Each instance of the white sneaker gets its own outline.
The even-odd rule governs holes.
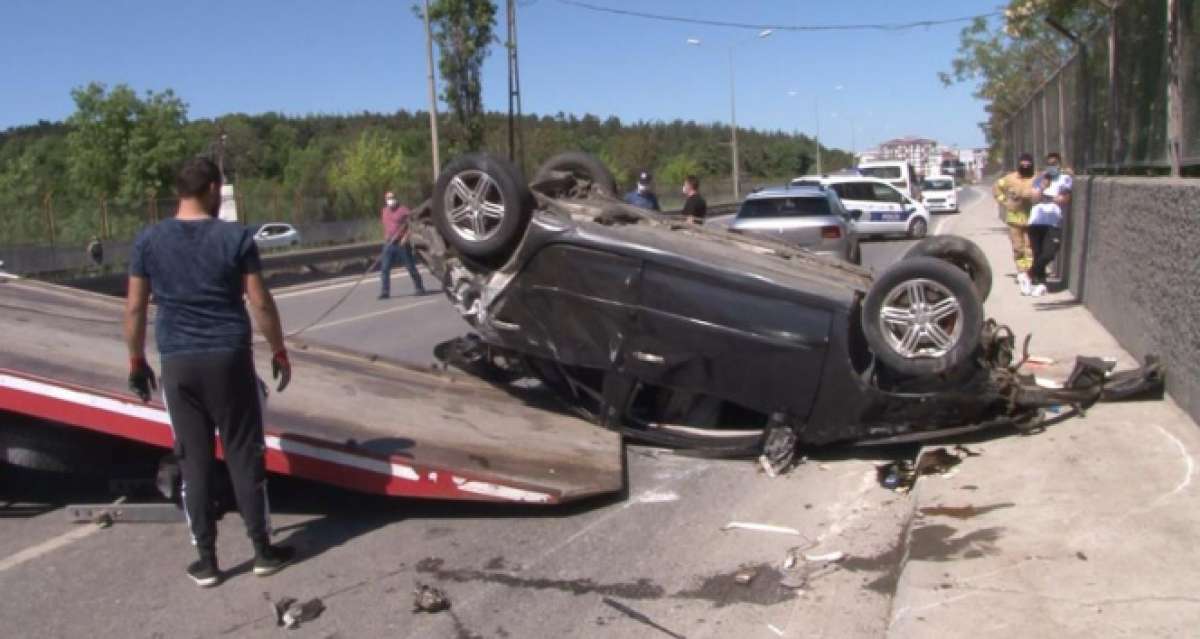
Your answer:
[[[1031,295],[1032,289],[1032,284],[1029,276],[1025,273],[1019,273],[1017,276],[1017,282],[1019,286],[1021,294],[1027,296]]]
[[[1043,284],[1038,284],[1035,286],[1033,286],[1030,295],[1034,297],[1041,297],[1047,293],[1047,287]]]

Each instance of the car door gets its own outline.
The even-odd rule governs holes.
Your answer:
[[[875,203],[871,219],[876,229],[881,232],[905,232],[907,215],[904,204],[904,196],[895,188],[887,184],[876,182],[871,182],[866,185],[870,188],[872,197]]]
[[[763,412],[784,411],[802,418],[807,415],[817,390],[826,352],[831,313],[826,309],[787,296],[787,291],[748,278],[730,277],[698,269],[648,261],[643,265],[635,330],[630,336],[625,367],[628,373],[649,384],[717,397]]]
[[[553,244],[542,249],[528,261],[512,284],[492,308],[493,323],[506,345],[519,351],[552,359],[568,365],[600,369],[611,369],[624,351],[624,343],[633,322],[640,266],[639,260],[607,251],[564,244]]]

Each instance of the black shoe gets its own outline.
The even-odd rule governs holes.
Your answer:
[[[221,576],[215,556],[203,555],[196,561],[191,563],[187,568],[187,574],[195,583],[201,587],[211,587],[217,585],[220,581]]]
[[[253,571],[256,576],[269,576],[284,568],[295,559],[295,549],[287,546],[264,545],[256,554]]]
[[[419,289],[413,293],[414,296],[425,296],[429,293],[424,289]]]
[[[377,298],[377,299],[381,300],[390,298],[390,294],[388,293],[380,293]]]

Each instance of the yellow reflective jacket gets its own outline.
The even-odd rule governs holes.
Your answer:
[[[994,197],[1008,212],[1007,221],[1011,224],[1026,224],[1031,209],[1036,200],[1033,185],[1034,177],[1023,178],[1018,172],[1013,171],[997,180],[993,188]]]

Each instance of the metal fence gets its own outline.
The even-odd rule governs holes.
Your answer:
[[[1049,151],[1060,151],[1066,164],[1081,172],[1107,174],[1167,174],[1200,175],[1200,0],[1125,0],[1114,11],[1107,27],[1079,39],[1074,55],[1004,124],[1003,141],[1005,166],[1014,167],[1019,153],[1028,152],[1041,159]],[[1169,18],[1172,8],[1178,13],[1174,23]]]

